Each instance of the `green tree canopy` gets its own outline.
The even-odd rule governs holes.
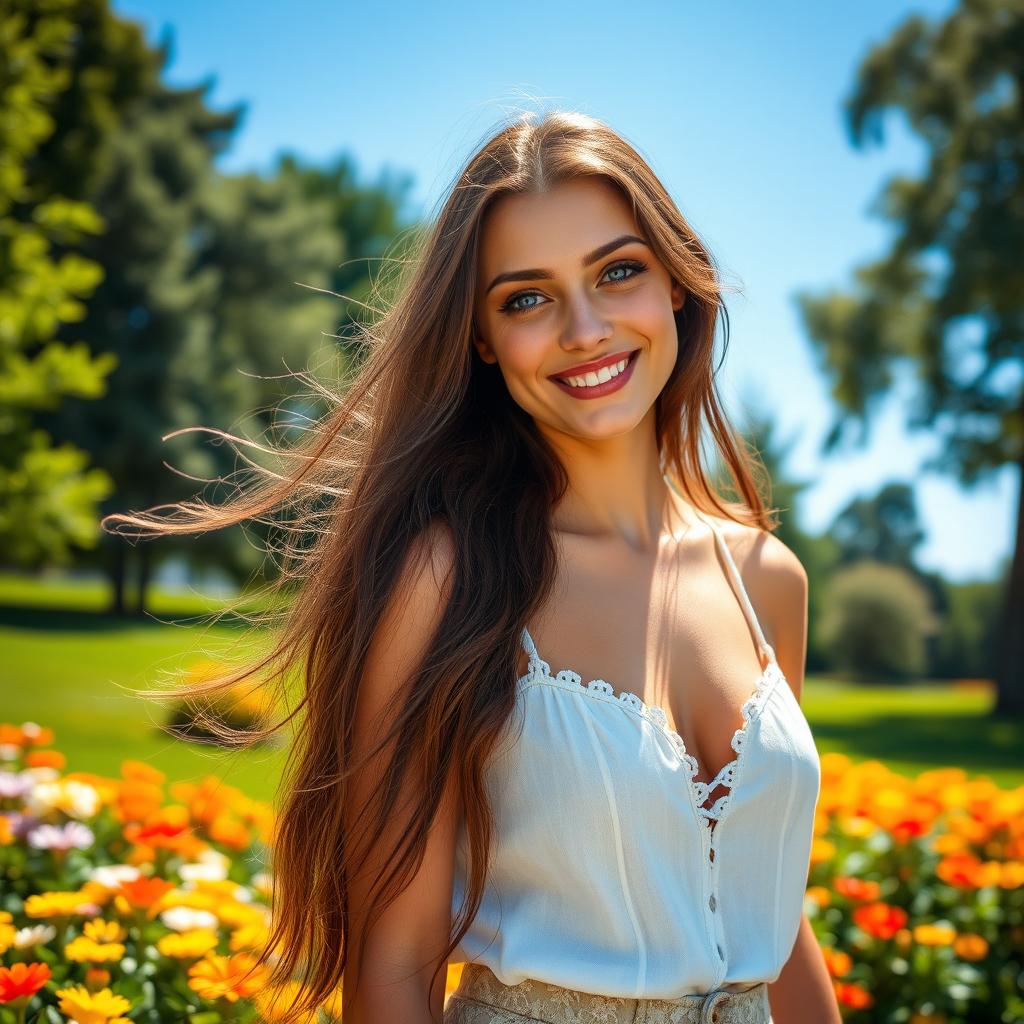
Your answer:
[[[86,315],[85,301],[102,279],[102,265],[80,254],[84,241],[102,231],[105,223],[89,203],[81,199],[67,179],[40,172],[59,125],[58,111],[65,103],[84,67],[97,79],[87,125],[101,124],[110,118],[114,91],[123,85],[114,66],[100,68],[104,54],[94,53],[82,63],[79,48],[87,13],[100,14],[97,5],[68,0],[50,0],[46,4],[9,0],[0,11],[0,181],[0,551],[5,562],[30,566],[68,560],[74,548],[91,547],[99,540],[97,505],[113,488],[109,475],[90,465],[89,454],[72,438],[59,445],[37,422],[39,412],[56,409],[68,397],[93,400],[103,395],[116,359],[100,345],[93,351],[72,327]],[[99,158],[94,136],[84,131],[75,144],[79,175],[87,174]]]
[[[890,389],[897,368],[915,370],[918,386],[915,404],[907,411],[910,428],[932,430],[938,441],[936,453],[922,468],[953,473],[968,487],[1008,464],[1024,475],[1024,206],[1021,188],[1024,148],[1024,0],[966,0],[941,21],[911,16],[865,57],[846,107],[847,123],[855,146],[882,141],[885,114],[898,110],[926,147],[925,167],[919,176],[896,175],[883,188],[874,211],[892,225],[893,237],[885,255],[856,269],[854,289],[798,296],[804,322],[829,377],[837,414],[824,446],[830,452],[859,420],[863,440],[873,401]],[[1002,615],[1001,654],[997,661],[998,713],[1024,715],[1024,543],[1024,514],[1018,505],[1015,551]]]

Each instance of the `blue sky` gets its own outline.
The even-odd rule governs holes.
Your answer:
[[[841,108],[864,54],[913,12],[933,19],[953,8],[949,0],[906,3],[866,0],[853,4],[721,2],[539,3],[528,0],[504,7],[465,2],[350,4],[303,0],[288,4],[149,0],[115,0],[116,11],[142,23],[154,44],[169,27],[174,50],[167,77],[174,84],[214,83],[208,98],[217,107],[248,103],[234,148],[219,161],[223,171],[267,170],[282,149],[319,161],[350,151],[368,181],[384,171],[414,176],[409,214],[429,217],[465,157],[512,111],[554,106],[580,110],[607,121],[642,153],[713,251],[728,282],[742,289],[728,298],[731,332],[720,388],[729,411],[742,423],[745,409],[771,408],[782,438],[793,439],[786,474],[809,482],[796,513],[803,528],[818,533],[849,500],[895,480],[914,482],[927,539],[918,550],[920,563],[958,580],[991,575],[1011,550],[1019,477],[1008,468],[967,492],[951,477],[922,473],[919,466],[938,444],[931,432],[907,433],[903,413],[915,390],[903,379],[872,418],[868,445],[823,457],[820,448],[831,419],[828,389],[798,315],[794,293],[848,285],[853,267],[884,252],[890,228],[868,211],[888,175],[918,171],[925,151],[896,114],[888,119],[885,146],[855,151],[846,134]]]

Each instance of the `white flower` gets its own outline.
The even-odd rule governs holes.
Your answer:
[[[90,818],[95,816],[101,808],[102,802],[99,792],[92,785],[76,780],[64,780],[62,784],[64,789],[65,801],[62,808],[69,816],[80,819]]]
[[[168,927],[175,931],[184,932],[194,929],[204,928],[216,930],[219,923],[218,917],[208,911],[181,906],[170,908],[159,915],[162,922]]]
[[[20,799],[30,792],[35,784],[35,778],[26,771],[18,773],[6,771],[0,771],[0,798]]]
[[[94,787],[80,781],[63,779],[55,781],[44,781],[37,783],[27,796],[26,803],[29,808],[41,816],[45,816],[54,810],[58,810],[74,818],[88,818],[94,816],[101,807],[101,796]]]
[[[121,881],[133,881],[141,875],[140,869],[132,865],[117,864],[119,865],[104,865],[93,868],[89,873],[89,880],[97,882],[109,890],[115,891],[119,889]]]
[[[199,880],[223,880],[227,878],[231,862],[228,857],[216,850],[210,848],[199,854],[197,862],[182,864],[178,870],[181,877],[185,882],[195,882]]]
[[[38,944],[44,945],[52,940],[56,935],[56,927],[46,924],[41,924],[18,929],[15,934],[14,947],[20,950],[29,949]]]

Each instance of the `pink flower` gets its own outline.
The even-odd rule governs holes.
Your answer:
[[[85,825],[76,821],[70,821],[61,826],[56,826],[48,824],[39,825],[28,834],[28,844],[37,849],[53,849],[65,851],[72,848],[87,849],[94,843],[94,833]]]

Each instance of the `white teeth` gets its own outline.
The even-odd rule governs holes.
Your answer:
[[[560,378],[574,387],[592,387],[608,380],[622,372],[628,364],[630,357],[628,356],[617,363],[603,367],[597,371],[592,371],[582,376]]]

